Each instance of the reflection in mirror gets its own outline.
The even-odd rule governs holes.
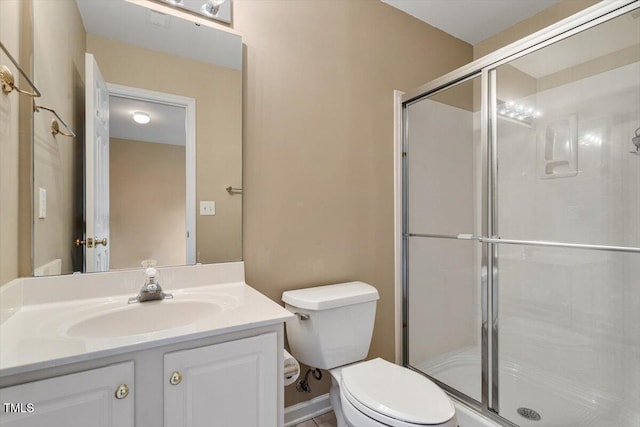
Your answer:
[[[42,105],[52,108],[75,130],[77,137],[68,138],[50,133],[51,116],[45,111],[34,113],[33,218],[33,263],[35,276],[138,267],[143,259],[156,259],[161,266],[236,261],[242,259],[241,238],[242,193],[225,191],[227,187],[241,188],[242,43],[240,36],[168,15],[122,0],[84,0],[57,2],[33,0],[34,46],[34,78],[43,92]],[[151,120],[145,125],[133,121],[133,112],[146,112]],[[101,75],[106,83],[103,90],[92,84],[94,75]],[[97,199],[101,199],[105,212],[98,216],[93,216]],[[94,58],[96,69],[91,71],[85,62],[85,52]],[[100,167],[90,164],[99,152],[103,153]],[[105,126],[106,133],[97,132],[99,123]],[[201,211],[201,205],[209,208],[204,215]],[[102,179],[93,178],[98,171]]]
[[[195,222],[194,142],[193,118],[195,111],[195,101],[191,98],[177,98],[171,95],[121,86],[109,85],[109,240],[109,264],[111,269],[132,268],[138,267],[143,259],[161,260],[166,265],[194,264],[195,260]],[[160,202],[162,206],[162,215],[149,215],[149,210],[153,210]]]
[[[231,0],[155,0],[170,6],[187,12],[199,16],[226,24],[231,24],[232,18],[231,10],[232,10]]]

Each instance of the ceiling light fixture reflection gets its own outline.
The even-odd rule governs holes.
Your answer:
[[[533,124],[533,120],[542,116],[542,112],[532,107],[510,101],[505,102],[501,101],[498,101],[497,109],[498,117],[507,119],[521,123],[530,126]]]
[[[151,119],[150,118],[149,114],[142,112],[137,111],[133,113],[133,120],[138,123],[141,124],[145,124],[149,123]]]
[[[227,24],[231,24],[231,18],[232,0],[154,0],[156,1],[160,1],[172,7],[180,9],[189,13],[215,21]]]
[[[220,6],[227,0],[207,0],[207,2],[202,5],[200,11],[203,14],[210,17],[216,17],[220,9]]]

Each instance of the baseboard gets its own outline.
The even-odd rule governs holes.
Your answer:
[[[284,413],[284,427],[290,427],[326,413],[332,410],[329,394],[327,393],[304,402],[299,403],[285,408]]]

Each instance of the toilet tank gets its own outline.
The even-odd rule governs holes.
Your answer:
[[[297,360],[313,368],[330,369],[363,360],[368,354],[374,326],[376,302],[379,298],[377,290],[372,286],[363,282],[349,282],[283,292],[282,298],[286,309],[297,314],[295,319],[286,323],[287,337],[291,352]]]

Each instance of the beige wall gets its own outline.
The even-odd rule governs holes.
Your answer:
[[[18,187],[19,131],[19,94],[15,92],[8,94],[1,92],[0,97],[0,285],[18,277]],[[0,39],[14,57],[19,58],[20,42],[20,0],[2,0],[0,4]],[[15,76],[19,75],[17,70],[10,62],[4,52],[0,51],[0,65],[7,65]]]
[[[40,105],[53,109],[78,133],[76,138],[51,135],[50,123],[54,116],[49,112],[42,110],[34,114],[34,238],[37,243],[33,248],[35,269],[56,259],[62,259],[62,273],[74,272],[71,257],[71,241],[82,236],[74,232],[74,223],[82,222],[82,211],[77,210],[82,192],[82,163],[76,157],[81,156],[84,139],[82,132],[84,105],[84,71],[85,33],[81,18],[75,2],[56,2],[39,0],[34,2],[34,79],[43,96],[35,101]],[[38,188],[44,188],[47,192],[47,214],[45,219],[38,219]]]
[[[362,279],[380,291],[374,335],[370,355],[394,360],[393,89],[408,90],[471,61],[472,47],[379,1],[267,1],[235,0],[234,5],[234,27],[241,34],[246,45],[244,147],[244,253],[247,282],[278,302],[284,290]],[[322,386],[312,381],[313,394],[299,393],[292,386],[286,389],[286,406],[327,392],[330,379],[325,375]]]
[[[497,98],[499,101],[506,102],[523,98],[536,92],[537,80],[533,77],[509,64],[505,64],[497,68],[496,88],[497,94]]]
[[[110,269],[139,268],[143,259],[156,259],[159,266],[184,265],[186,260],[185,219],[186,179],[185,146],[126,140],[110,138],[110,183]]]
[[[15,91],[9,94],[0,93],[0,286],[31,271],[31,218],[29,214],[31,206],[32,107],[31,97],[20,95]],[[31,1],[25,0],[19,1],[9,0],[0,2],[0,39],[25,73],[33,79],[33,67],[32,6]],[[0,50],[0,64],[8,67],[12,73],[18,87],[29,89],[29,85],[6,55]],[[20,214],[27,211],[27,215]]]
[[[571,82],[586,78],[640,61],[640,46],[638,44],[624,48],[585,62],[540,78],[536,82],[536,90],[540,92],[567,84]],[[628,17],[624,15],[598,27],[598,31],[606,32],[608,29],[604,26],[617,25],[621,24],[620,19],[625,19]],[[610,48],[615,49],[620,45],[614,44]],[[629,20],[621,22],[625,25]],[[567,51],[571,48],[567,46]]]
[[[93,53],[104,77],[107,82],[195,98],[196,104],[196,203],[201,200],[212,200],[216,202],[216,216],[196,216],[197,244],[197,261],[205,263],[242,260],[242,224],[241,220],[242,196],[235,194],[231,195],[224,190],[228,186],[241,187],[242,139],[241,133],[242,101],[241,91],[242,72],[157,52],[88,34],[87,39],[87,51]]]
[[[526,19],[499,33],[473,46],[473,58],[477,59],[498,49],[523,38],[572,15],[599,2],[601,0],[565,0],[546,9],[531,17]]]

